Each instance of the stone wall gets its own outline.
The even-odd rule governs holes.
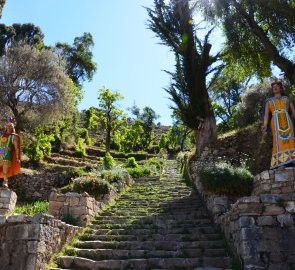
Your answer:
[[[295,183],[294,179],[295,173],[295,167],[284,167],[279,169],[273,170],[266,170],[255,176],[253,186],[253,190],[252,195],[267,194],[279,194],[283,200],[295,200],[295,195],[294,191],[295,189],[294,185]]]
[[[41,270],[45,269],[53,254],[59,251],[65,243],[71,240],[75,234],[77,234],[80,228],[75,226],[69,225],[48,215],[36,215],[32,217],[24,215],[14,215],[7,217],[2,215],[0,218],[0,270]]]
[[[95,214],[104,207],[106,202],[109,202],[115,200],[116,196],[121,192],[128,186],[132,184],[134,181],[128,173],[124,173],[124,178],[121,180],[113,184],[115,190],[110,190],[109,194],[102,195],[101,199],[98,201],[87,193],[85,192],[81,194],[73,192],[69,192],[65,194],[60,193],[55,189],[53,189],[50,195],[49,200],[49,214],[57,218],[62,219],[66,218],[67,216],[74,219],[75,224],[80,226],[84,226],[89,223]]]
[[[205,191],[202,186],[198,174],[198,162],[192,161],[189,165],[189,175],[192,181],[202,196],[216,223],[220,225],[224,233],[230,244],[235,255],[243,265],[243,269],[250,270],[295,270],[295,245],[292,244],[295,240],[295,228],[294,224],[295,212],[295,168],[284,168],[265,171],[257,175],[254,180],[252,196],[239,198],[224,196],[218,196]]]
[[[0,215],[10,214],[14,211],[17,199],[17,197],[16,193],[8,189],[0,189]]]
[[[265,195],[245,197],[238,200],[232,207],[230,211],[223,216],[220,224],[224,232],[227,239],[230,239],[236,253],[241,260],[243,264],[244,269],[249,270],[291,270],[295,269],[295,246],[294,244],[295,238],[294,214],[295,210],[294,204],[291,208],[288,204],[285,205],[280,202],[280,197],[276,195]]]
[[[48,200],[52,188],[56,188],[61,187],[69,183],[69,177],[61,173],[50,173],[52,172],[37,173],[31,170],[26,169],[22,169],[21,173],[9,179],[9,187],[15,191],[20,199],[39,200]]]
[[[69,216],[73,218],[76,225],[81,226],[85,226],[98,211],[104,207],[104,203],[97,201],[87,193],[85,192],[82,194],[71,192],[64,194],[58,193],[55,189],[51,193],[49,200],[49,208],[48,212],[56,218],[63,219],[67,216]],[[113,192],[113,198],[116,196]]]

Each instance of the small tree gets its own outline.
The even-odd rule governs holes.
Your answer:
[[[4,55],[0,59],[0,106],[7,108],[6,113],[15,116],[17,124],[15,129],[19,130],[27,127],[31,130],[40,124],[47,124],[64,117],[72,110],[74,101],[75,87],[71,81],[66,75],[65,70],[56,54],[51,50],[46,49],[40,50],[25,44],[19,43],[12,47],[7,48]]]
[[[140,136],[141,140],[141,147],[142,149],[146,149],[150,146],[153,141],[155,136],[153,131],[155,126],[155,122],[159,117],[153,109],[147,106],[142,109],[142,113],[141,110],[136,105],[132,105],[134,106],[130,109],[132,114],[135,116],[135,121],[139,121],[140,121],[142,126],[143,132]]]
[[[98,107],[99,112],[99,116],[100,122],[105,134],[106,146],[106,151],[108,152],[110,151],[111,139],[112,134],[117,127],[119,126],[121,121],[124,116],[124,111],[119,109],[118,105],[118,101],[123,100],[123,96],[118,92],[111,92],[111,90],[104,87],[102,87],[98,92],[99,108]]]

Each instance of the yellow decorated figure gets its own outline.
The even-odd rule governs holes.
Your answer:
[[[271,114],[271,124],[273,139],[273,147],[271,163],[271,170],[285,165],[295,165],[295,154],[294,131],[292,118],[295,118],[295,110],[294,106],[292,102],[288,97],[283,94],[283,86],[280,81],[276,81],[271,84],[272,88],[273,96],[266,101],[264,123],[263,127],[263,131],[267,131],[267,127]]]
[[[21,168],[20,164],[21,156],[21,144],[19,135],[15,134],[14,122],[14,118],[9,118],[9,121],[4,132],[1,133],[0,142],[0,178],[3,178],[2,188],[8,188],[8,178],[19,173]]]

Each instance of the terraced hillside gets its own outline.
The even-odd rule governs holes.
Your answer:
[[[174,161],[170,161],[164,179],[155,178],[148,181],[144,179],[140,180],[120,197],[115,204],[97,216],[71,248],[66,251],[67,256],[62,256],[57,259],[59,268],[51,268],[55,269],[96,270],[102,269],[141,270],[150,269],[204,269],[198,267],[215,267],[219,269],[227,269],[231,263],[225,247],[225,243],[222,239],[219,230],[215,227],[202,203],[199,194],[190,190],[180,178]]]

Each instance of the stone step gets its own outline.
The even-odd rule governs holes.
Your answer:
[[[225,249],[196,249],[198,248],[190,249],[180,249],[175,251],[159,250],[146,250],[110,249],[87,249],[73,248],[71,251],[78,255],[76,256],[92,259],[97,261],[102,260],[120,260],[124,259],[147,258],[175,258],[179,257],[181,258],[185,257],[190,258],[194,258],[203,256],[208,257],[219,257],[227,255]]]
[[[166,225],[170,227],[174,225],[180,226],[181,225],[191,225],[208,224],[212,224],[212,220],[211,219],[202,217],[188,220],[163,219],[161,218],[153,219],[153,217],[146,217],[141,219],[133,221],[133,224],[140,225],[152,224],[159,225]],[[113,220],[109,219],[111,220],[93,220],[91,224],[102,225],[116,224],[121,225],[128,224],[126,220]]]
[[[150,250],[178,250],[182,248],[190,249],[193,248],[211,249],[215,248],[219,249],[224,247],[224,241],[220,240],[212,241],[205,240],[199,241],[174,241],[176,240],[168,241],[118,241],[120,242],[112,241],[99,241],[80,241],[75,245],[80,248],[88,248],[99,249],[103,248],[108,249],[108,248],[119,249],[130,249],[135,250],[139,249]]]
[[[79,239],[84,240],[90,240],[111,241],[147,241],[151,240],[162,241],[199,241],[204,240],[211,241],[215,241],[220,239],[220,235],[218,234],[205,234],[196,233],[192,234],[157,234],[135,235],[128,234],[124,235],[109,235],[85,234]]]
[[[119,260],[111,260],[97,261],[80,257],[63,256],[58,259],[63,268],[74,267],[74,269],[93,270],[105,269],[120,270],[126,269],[130,270],[134,269],[143,270],[159,268],[161,269],[178,270],[180,269],[185,270],[187,269],[190,270],[197,267],[204,266],[212,266],[216,267],[225,268],[229,265],[229,257],[219,257],[211,258],[213,257],[193,258],[150,258]]]
[[[156,229],[136,229],[130,228],[110,229],[100,229],[98,225],[97,227],[90,227],[92,228],[87,230],[88,232],[92,231],[93,234],[98,234],[119,235],[123,235],[130,234],[134,235],[153,234],[165,234],[169,233],[172,234],[187,233],[191,233],[208,234],[217,233],[217,229],[211,226],[204,227],[198,228],[177,228],[166,230],[168,229],[160,229],[162,228]]]

